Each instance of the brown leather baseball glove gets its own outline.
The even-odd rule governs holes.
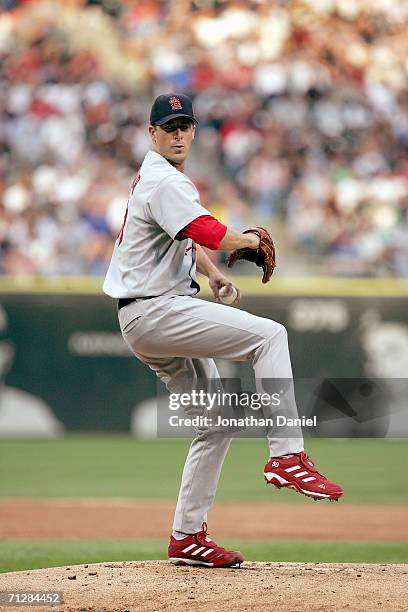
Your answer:
[[[276,256],[274,243],[270,234],[265,228],[260,227],[256,227],[245,231],[242,233],[252,233],[256,235],[260,238],[259,248],[256,249],[246,248],[237,249],[230,254],[227,262],[230,269],[239,260],[244,260],[252,262],[263,269],[263,274],[262,283],[267,283],[270,279],[276,266]]]

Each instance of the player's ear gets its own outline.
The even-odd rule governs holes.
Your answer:
[[[154,143],[156,143],[157,138],[156,133],[156,127],[152,125],[149,125],[149,133],[151,138]]]

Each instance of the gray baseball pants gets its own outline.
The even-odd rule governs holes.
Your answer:
[[[147,364],[166,385],[169,391],[176,392],[188,377],[193,382],[205,379],[213,389],[219,376],[214,358],[228,359],[234,361],[252,360],[256,380],[267,379],[292,379],[292,373],[286,329],[279,323],[224,305],[193,298],[189,296],[161,296],[156,298],[137,300],[120,309],[118,315],[122,334],[126,342],[138,359]],[[200,531],[214,499],[221,470],[231,439],[223,433],[199,431],[189,450],[184,467],[173,526],[173,534],[192,534]],[[300,428],[289,437],[275,437],[267,434],[271,457],[303,451],[303,439]],[[286,407],[286,416],[294,418],[298,417],[294,393]]]

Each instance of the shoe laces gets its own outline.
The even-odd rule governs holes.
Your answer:
[[[301,462],[309,471],[313,473],[317,473],[319,475],[323,478],[327,480],[327,478],[322,474],[318,471],[313,461],[309,458],[308,454],[303,451],[299,453],[299,457]]]
[[[210,542],[211,543],[221,550],[225,550],[220,547],[214,542],[211,539],[208,534],[207,528],[207,524],[205,521],[202,525],[202,531],[197,533],[195,537],[196,537],[197,541],[202,545],[208,546]]]

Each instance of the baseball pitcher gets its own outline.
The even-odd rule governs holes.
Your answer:
[[[150,367],[173,393],[189,379],[193,388],[196,381],[207,380],[209,387],[220,378],[213,358],[252,362],[256,380],[269,379],[292,380],[292,374],[286,329],[281,324],[220,303],[220,291],[237,295],[235,301],[240,301],[240,291],[210,260],[202,247],[230,252],[229,267],[242,258],[262,268],[263,282],[268,282],[275,266],[275,251],[272,239],[267,230],[257,227],[240,234],[219,222],[201,205],[198,191],[184,172],[185,162],[194,138],[197,123],[190,98],[180,94],[164,94],[155,99],[151,110],[149,130],[152,144],[131,187],[123,224],[117,239],[103,287],[105,293],[118,300],[118,317],[123,337],[137,358]],[[208,537],[206,521],[208,511],[213,502],[221,470],[231,439],[221,431],[198,430],[185,462],[168,551],[170,561],[179,565],[201,565],[211,567],[228,567],[241,564],[244,558],[241,552],[225,550]],[[269,459],[264,468],[265,480],[278,487],[289,487],[311,498],[337,500],[343,493],[341,487],[320,474],[304,450],[301,428],[293,435],[276,437],[268,433]],[[216,302],[194,299],[200,288],[196,278],[196,271],[207,277]],[[286,404],[287,417],[298,418],[294,394]]]

